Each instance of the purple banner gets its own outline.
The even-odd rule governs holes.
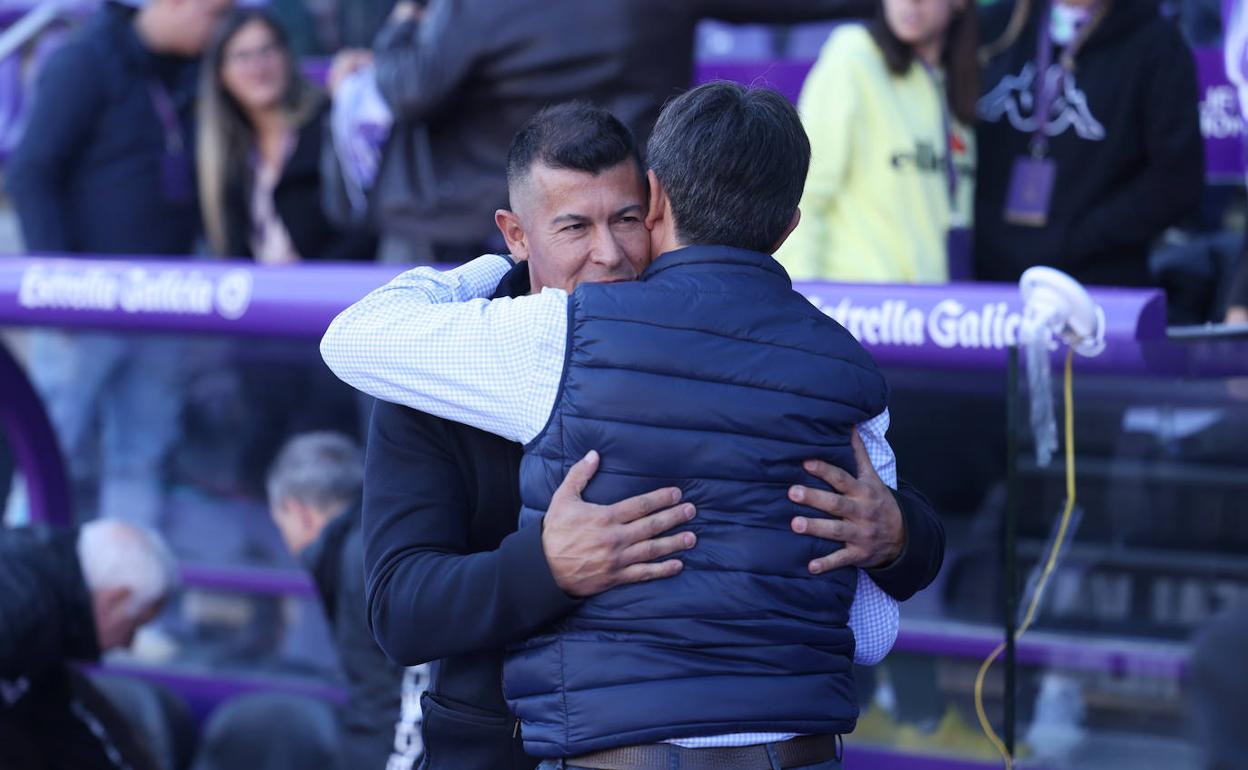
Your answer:
[[[882,365],[938,369],[980,369],[1005,370],[1008,347],[1018,343],[1023,307],[1017,284],[962,283],[934,286],[863,284],[800,283],[795,286],[815,305],[850,331]],[[1096,288],[1090,290],[1095,301],[1103,307],[1106,320],[1106,349],[1099,357],[1079,361],[1080,369],[1113,372],[1150,372],[1171,371],[1177,362],[1176,352],[1158,344],[1165,339],[1165,300],[1161,291]]]
[[[1245,170],[1244,144],[1246,131],[1239,90],[1228,77],[1223,51],[1219,49],[1200,49],[1196,53],[1200,94],[1200,117],[1202,134],[1205,138],[1207,176],[1210,180],[1242,184]]]
[[[401,267],[372,265],[323,265],[260,267],[244,262],[11,258],[0,261],[0,325],[41,326],[318,339],[338,312],[401,271]],[[1002,284],[957,284],[931,286],[801,283],[796,288],[860,339],[882,365],[943,369],[1002,370],[1006,364],[1007,348],[1016,341],[1022,310],[1017,286]],[[1165,342],[1164,296],[1157,290],[1092,289],[1093,297],[1105,310],[1107,349],[1100,357],[1079,362],[1084,370],[1121,373],[1175,373],[1185,361],[1179,346]]]
[[[250,262],[71,259],[48,258],[7,258],[0,262],[0,324],[32,325],[141,331],[197,332],[233,335],[261,335],[315,339],[340,310],[400,273],[403,267],[340,265],[261,267]]]

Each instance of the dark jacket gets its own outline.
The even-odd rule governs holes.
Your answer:
[[[566,758],[614,747],[709,735],[764,732],[826,735],[852,733],[858,713],[852,670],[856,640],[848,621],[857,586],[857,569],[845,568],[812,578],[806,566],[823,544],[790,528],[794,507],[783,491],[796,483],[819,484],[800,467],[812,456],[855,474],[852,427],[884,412],[888,385],[869,354],[846,330],[795,291],[785,270],[767,253],[698,244],[658,256],[636,282],[580,285],[569,297],[567,358],[555,407],[545,430],[528,444],[521,469],[521,529],[537,529],[564,475],[590,448],[603,447],[606,460],[581,497],[605,505],[665,486],[678,486],[698,509],[698,518],[682,529],[698,534],[698,547],[682,555],[683,571],[668,580],[624,585],[588,599],[570,617],[511,648],[504,667],[504,693],[518,718],[528,754]]]
[[[494,435],[394,404],[378,401],[372,413],[367,452],[363,516],[369,621],[376,640],[391,658],[406,665],[435,660],[432,682],[424,700],[424,743],[430,764],[423,770],[531,770],[537,762],[523,753],[501,691],[503,646],[522,640],[580,605],[555,585],[541,545],[540,528],[517,529],[521,446]],[[908,531],[904,553],[892,566],[868,572],[881,588],[901,601],[930,584],[943,562],[945,531],[928,501],[903,482],[896,496]],[[522,262],[500,285],[497,297],[528,294],[527,264]]]
[[[157,767],[124,719],[82,675],[69,666],[70,661],[95,661],[99,656],[90,595],[83,579],[76,551],[77,530],[48,535],[0,529],[0,766],[8,770],[115,770],[129,765],[134,770]]]
[[[51,535],[25,530],[0,530],[0,680],[33,679],[55,669],[67,660],[93,661],[99,657],[91,600],[82,575],[76,551],[77,530]]]
[[[333,261],[366,260],[374,258],[376,250],[376,238],[364,230],[341,228],[331,222],[322,208],[321,150],[324,142],[329,110],[326,104],[299,129],[294,147],[283,169],[273,194],[275,210],[286,229],[296,251],[304,260]],[[251,204],[254,181],[249,170],[245,178],[235,178],[225,189],[225,205],[227,256],[253,257],[251,246],[252,221]]]
[[[373,640],[366,621],[362,537],[360,527],[360,506],[355,504],[330,522],[317,540],[300,557],[312,576],[331,625],[341,667],[347,683],[348,700],[339,710],[341,768],[384,768],[395,746],[395,725],[398,720],[404,668],[391,662]]]
[[[642,147],[665,101],[691,85],[695,25],[702,16],[734,21],[783,22],[868,14],[875,5],[871,0],[445,0],[432,0],[423,21],[391,25],[381,31],[376,44],[378,86],[399,120],[385,150],[376,191],[376,215],[383,233],[439,243],[484,242],[494,237],[493,211],[508,205],[505,159],[515,132],[541,107],[580,98],[604,105],[632,129]]]
[[[28,125],[7,169],[9,191],[14,199],[27,249],[31,252],[151,255],[189,255],[199,230],[199,213],[195,199],[189,127],[193,108],[196,67],[191,61],[155,55],[144,48],[133,27],[133,11],[108,3],[49,58],[39,80]],[[180,120],[172,136],[181,136],[181,153],[169,153],[167,131],[158,116],[153,84],[166,90]],[[163,184],[167,174],[176,177],[176,191]]]
[[[1026,268],[1036,265],[1055,266],[1090,284],[1152,285],[1146,258],[1153,240],[1199,205],[1203,183],[1204,163],[1194,59],[1177,26],[1161,17],[1155,0],[1116,0],[1074,57],[1073,88],[1054,102],[1051,130],[1062,130],[1050,139],[1050,154],[1057,167],[1048,226],[1037,228],[1006,223],[1003,215],[1014,160],[1029,154],[1031,134],[1019,128],[1020,122],[1032,120],[1030,68],[1037,54],[1037,31],[1047,24],[1046,3],[1033,2],[1030,19],[1016,42],[984,67],[978,138],[979,164],[975,226],[975,262],[979,279],[1015,282]],[[998,39],[1012,10],[1013,2],[983,9],[983,39]],[[1056,48],[1054,68],[1063,49]]]

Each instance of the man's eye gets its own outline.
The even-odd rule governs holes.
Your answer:
[[[566,226],[566,227],[562,229],[566,232],[578,232],[584,230],[587,226],[583,223],[577,223]]]

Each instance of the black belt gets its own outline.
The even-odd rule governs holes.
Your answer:
[[[606,750],[566,759],[566,766],[596,770],[665,770],[673,766],[672,760],[674,755],[680,759],[675,766],[683,770],[770,770],[772,764],[766,745],[691,749],[669,744],[646,744]],[[771,745],[778,756],[781,768],[796,768],[841,758],[840,735],[802,736]]]

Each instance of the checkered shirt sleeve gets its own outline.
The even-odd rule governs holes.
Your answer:
[[[328,367],[344,382],[369,395],[525,443],[540,433],[555,405],[566,345],[567,294],[550,288],[539,294],[516,298],[488,299],[511,266],[510,259],[488,254],[445,273],[424,266],[407,271],[342,312],[333,322],[321,341],[321,354]]]

